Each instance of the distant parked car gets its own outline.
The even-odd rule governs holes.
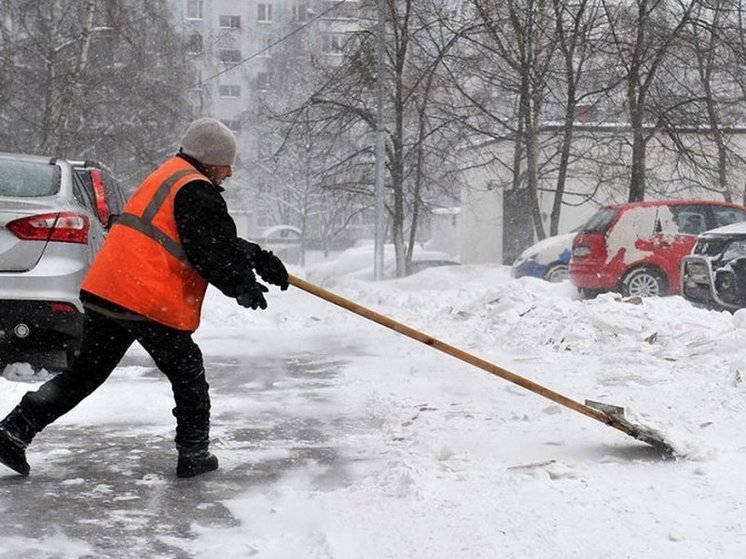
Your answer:
[[[317,263],[306,268],[307,279],[325,287],[333,287],[342,277],[353,277],[364,280],[374,280],[374,244],[366,243],[345,250],[333,259]],[[460,266],[459,262],[446,252],[426,250],[416,246],[412,256],[412,261],[407,275],[416,274],[428,268],[446,266]],[[396,277],[396,264],[394,247],[390,244],[384,244],[384,257],[382,274],[384,279],[392,279]]]
[[[108,206],[109,216],[102,220],[101,208],[92,185],[96,179],[91,167],[78,170],[66,160],[38,156],[0,153],[0,369],[9,362],[42,360],[51,367],[65,368],[72,361],[82,330],[83,307],[79,299],[80,284],[104,238],[106,226],[110,221],[113,206]],[[111,186],[109,201],[119,200],[118,186]]]
[[[279,257],[287,264],[300,264],[301,260],[302,238],[302,231],[298,227],[287,225],[275,225],[264,228],[254,240],[266,250],[270,250]]]
[[[569,277],[568,267],[572,250],[572,242],[577,232],[573,232],[549,237],[534,244],[522,252],[512,265],[511,272],[512,277],[517,278],[528,276],[540,278],[552,282],[561,282]]]
[[[721,310],[733,311],[746,307],[746,223],[735,223],[706,232],[700,235],[691,255],[684,258],[682,264],[681,294],[686,299],[700,306]]]
[[[653,201],[612,205],[600,208],[580,230],[574,240],[569,269],[571,281],[585,294],[592,295],[601,291],[619,291],[624,295],[655,296],[678,293],[680,288],[681,260],[691,252],[700,233],[727,224],[746,221],[746,207],[722,202],[690,200],[686,201]]]

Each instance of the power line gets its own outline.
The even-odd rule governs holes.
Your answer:
[[[268,51],[272,48],[298,33],[319,19],[336,9],[348,0],[341,0],[290,32],[256,52],[215,74],[199,82],[199,85],[203,85],[208,82],[242,65]]]

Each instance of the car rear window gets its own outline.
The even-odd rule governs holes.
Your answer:
[[[0,160],[0,196],[11,197],[39,197],[55,194],[59,188],[59,176],[57,166],[48,164],[24,161],[8,160]]]
[[[612,208],[602,208],[595,213],[591,217],[580,229],[580,233],[601,234],[605,234],[618,213],[618,209]]]
[[[746,212],[738,208],[723,206],[713,206],[713,211],[715,219],[715,226],[718,227],[728,225],[734,223],[746,221]]]

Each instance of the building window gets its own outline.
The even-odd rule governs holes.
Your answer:
[[[221,122],[227,126],[230,129],[234,131],[238,131],[240,130],[241,126],[240,120],[236,119],[221,119]]]
[[[292,13],[291,18],[293,22],[302,22],[308,20],[308,9],[306,3],[302,3],[298,4],[294,4],[292,7]]]
[[[257,6],[257,22],[272,22],[272,4],[266,3],[258,3]]]
[[[240,29],[241,25],[240,16],[226,15],[219,15],[219,28]]]
[[[265,91],[272,88],[272,72],[259,72],[257,75],[257,89]]]
[[[189,19],[203,19],[203,0],[186,0],[186,17]]]
[[[274,36],[270,35],[261,38],[260,41],[261,48],[257,56],[262,57],[271,57],[272,55],[271,51],[274,40]]]
[[[222,97],[230,97],[235,98],[240,97],[241,91],[240,86],[236,85],[219,85],[219,95]]]
[[[202,35],[196,32],[190,34],[187,39],[185,47],[188,54],[197,55],[203,53],[203,42]]]
[[[322,35],[322,52],[329,54],[342,54],[346,40],[346,35],[342,33],[327,33]]]
[[[220,49],[219,54],[219,59],[221,62],[232,63],[236,63],[241,61],[241,54],[240,50],[236,49]]]

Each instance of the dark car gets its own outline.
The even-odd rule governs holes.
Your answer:
[[[74,356],[82,330],[83,307],[79,299],[80,284],[97,251],[103,242],[106,230],[119,210],[123,196],[118,186],[103,167],[42,156],[0,153],[0,373],[7,363],[19,361],[54,369],[65,369]]]
[[[691,254],[682,260],[681,285],[681,293],[683,297],[697,305],[715,309],[732,311],[746,307],[746,223],[735,223],[703,233],[699,236]]]

